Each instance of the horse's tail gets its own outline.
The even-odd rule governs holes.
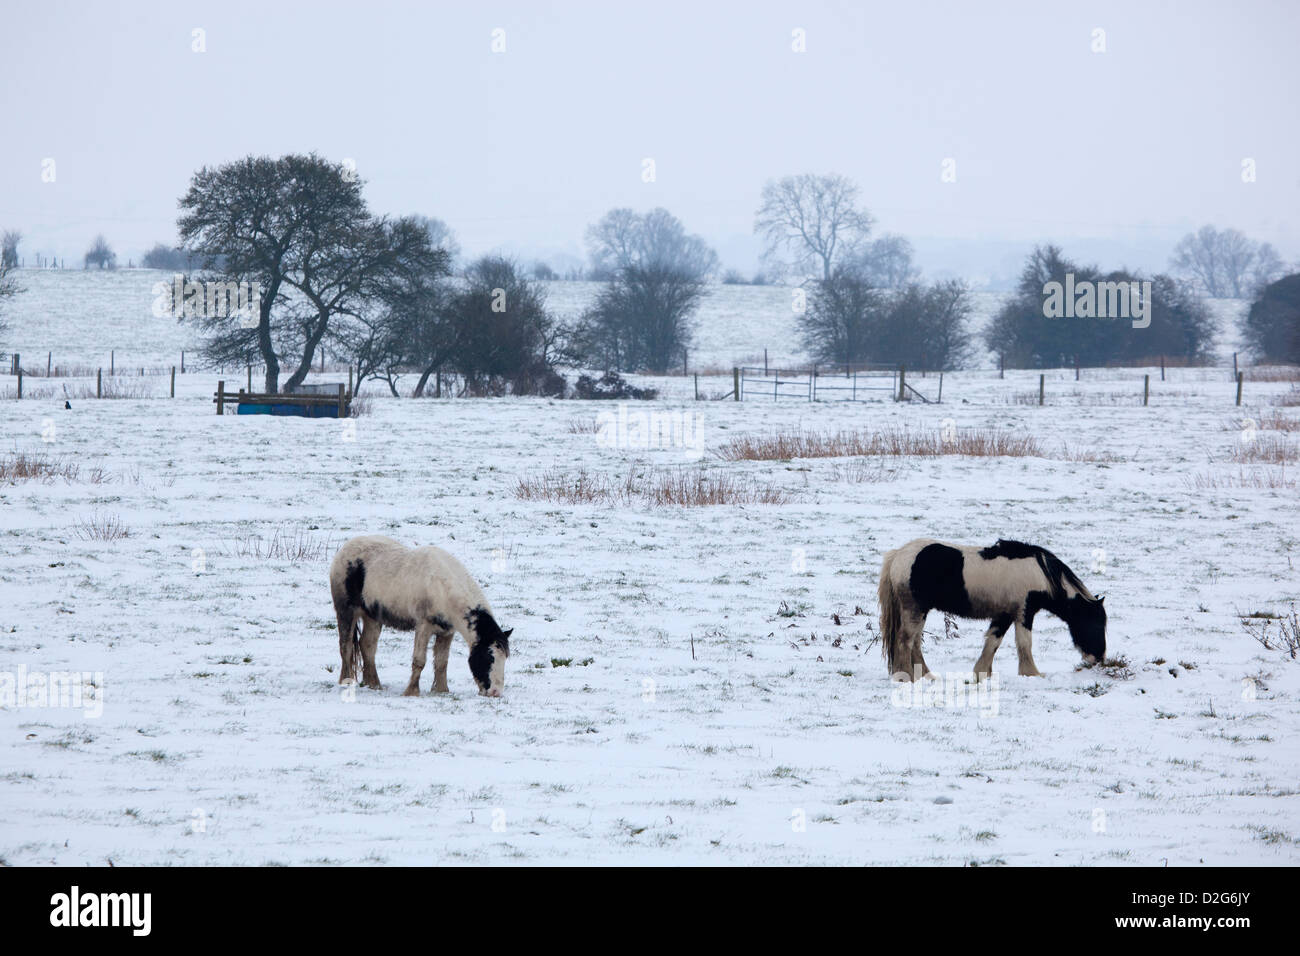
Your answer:
[[[893,564],[898,555],[898,551],[890,551],[885,554],[879,579],[878,598],[880,609],[880,633],[882,645],[882,656],[886,659],[891,676],[900,668],[896,665],[903,664],[902,628],[901,624],[902,614],[901,604],[892,579]]]
[[[359,619],[354,624],[352,646],[352,651],[353,673],[357,675],[355,679],[359,682],[363,671],[363,660],[361,648],[361,643],[362,625]]]

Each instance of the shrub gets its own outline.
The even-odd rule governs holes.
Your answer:
[[[574,398],[588,400],[650,400],[657,397],[658,391],[652,388],[636,388],[622,378],[617,372],[609,371],[597,379],[587,374],[582,374],[574,385]]]

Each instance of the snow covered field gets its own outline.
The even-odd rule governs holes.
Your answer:
[[[1290,384],[1249,383],[1242,410],[1223,369],[1173,370],[1141,407],[1142,369],[1048,374],[1048,406],[1036,407],[1037,373],[947,375],[943,405],[686,402],[687,380],[668,379],[655,410],[697,416],[704,451],[603,447],[586,427],[604,407],[546,400],[372,400],[370,413],[352,422],[213,415],[214,373],[184,375],[176,399],[0,402],[0,450],[61,456],[81,469],[75,479],[0,485],[0,675],[84,672],[99,689],[78,708],[0,705],[0,859],[11,864],[523,863],[786,864],[1294,864],[1300,857],[1300,663],[1249,638],[1240,615],[1286,611],[1299,594],[1296,488],[1197,489],[1200,483],[1283,469],[1231,462],[1247,416],[1261,422]],[[995,658],[996,686],[983,698],[954,680],[952,701],[901,700],[874,645],[876,577],[882,552],[920,535],[978,544],[1009,536],[1049,546],[1108,600],[1111,656],[1126,658],[1131,675],[1080,669],[1064,625],[1043,614],[1034,633],[1041,678],[1019,678],[1010,641]],[[504,699],[477,697],[459,643],[449,670],[450,695],[403,698],[411,636],[385,630],[377,661],[385,690],[342,693],[326,567],[339,542],[366,531],[451,549],[477,576],[513,637]],[[1048,457],[895,459],[855,470],[847,459],[725,463],[711,451],[728,438],[783,429],[950,427],[1037,436]],[[518,479],[578,467],[619,480],[633,467],[698,467],[788,491],[789,505],[685,508],[547,503],[516,498]],[[87,332],[78,358],[141,341],[124,365],[163,362],[185,332],[140,310],[135,333],[101,285],[106,329]],[[14,349],[73,351],[85,323],[59,294],[15,302]],[[714,307],[736,317],[701,334],[711,361],[730,366],[740,342],[780,346],[777,302],[754,330],[742,327],[749,305],[729,299]],[[979,653],[982,623],[962,621],[952,637],[937,613],[928,620],[926,661],[938,672],[964,676]],[[264,555],[279,530],[307,553],[299,559]],[[130,535],[105,542],[86,532],[115,518]],[[1260,430],[1254,439],[1296,445],[1293,435]],[[730,375],[702,387],[727,391]]]

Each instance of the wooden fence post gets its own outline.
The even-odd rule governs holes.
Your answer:
[[[183,375],[185,372],[185,351],[181,349],[181,363],[180,370]]]
[[[1161,359],[1160,371],[1161,373],[1161,382],[1165,381],[1165,358],[1162,354]]]
[[[247,364],[247,391],[251,393],[251,381],[252,375],[251,368],[251,364]]]
[[[1040,373],[1039,394],[1039,399],[1038,403],[1041,407],[1044,403],[1045,391],[1045,374]]]
[[[942,370],[939,375],[938,395],[935,403],[941,403],[942,399],[943,375]]]
[[[1243,383],[1243,373],[1240,371],[1236,371],[1236,405],[1241,406]]]
[[[348,392],[351,393],[353,392],[353,368],[349,362],[348,373]]]
[[[695,400],[698,401],[699,400],[698,373],[695,373],[694,378],[694,392]]]
[[[1004,378],[1004,355],[1000,353],[999,358],[999,378],[1002,379]]]
[[[1150,375],[1145,373],[1144,378],[1144,390],[1143,403],[1145,407],[1149,404],[1149,395]]]
[[[170,389],[170,397],[174,399],[175,394],[176,366],[171,366]]]
[[[52,350],[47,355],[47,378],[50,377],[52,368]]]
[[[110,351],[110,376],[115,376],[115,351]]]
[[[816,364],[814,365],[811,373],[809,390],[810,402],[816,402],[816,381],[818,372]]]
[[[346,403],[345,399],[344,386],[340,383],[338,386],[338,418],[342,419],[347,416],[345,414]]]
[[[1238,367],[1238,352],[1233,352],[1233,378],[1239,380],[1240,374]]]
[[[733,367],[733,378],[734,390],[733,394],[734,400],[738,402],[741,401],[741,395],[740,388],[741,384],[740,377],[740,371],[738,367]]]
[[[225,395],[224,388],[224,380],[218,382],[216,410],[217,415],[220,416],[224,414],[224,399]]]
[[[97,399],[102,397],[102,368],[97,369]]]
[[[22,386],[23,378],[21,365],[19,365],[17,377],[17,399],[22,399]]]
[[[905,401],[905,369],[903,365],[899,365],[899,385],[897,401]]]
[[[436,387],[435,396],[437,398],[441,398],[441,372],[439,371],[435,373],[435,389]]]

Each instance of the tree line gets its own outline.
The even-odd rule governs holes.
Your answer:
[[[460,247],[444,221],[420,216],[379,217],[368,209],[356,171],[313,154],[247,158],[197,171],[180,203],[179,246],[157,244],[141,264],[184,274],[187,280],[253,284],[262,295],[246,314],[219,308],[193,316],[204,332],[204,356],[217,365],[262,364],[268,393],[301,385],[322,349],[348,358],[362,378],[383,380],[396,396],[401,375],[415,374],[414,395],[422,395],[437,372],[455,373],[470,394],[566,394],[560,365],[655,373],[680,366],[692,346],[698,309],[720,269],[717,253],[666,210],[614,209],[588,228],[585,238],[591,265],[580,273],[603,284],[584,313],[561,322],[548,310],[544,282],[559,276],[541,262],[528,269],[508,257],[488,255],[459,267]],[[1074,262],[1056,245],[1039,246],[1027,257],[1017,288],[981,335],[982,344],[1014,366],[1101,364],[1165,355],[1199,359],[1208,355],[1215,329],[1201,296],[1259,296],[1247,317],[1247,336],[1261,356],[1296,361],[1296,285],[1271,245],[1207,226],[1179,241],[1166,274],[1149,276]],[[957,369],[974,354],[971,289],[960,280],[922,282],[910,242],[898,235],[874,235],[875,219],[862,203],[858,185],[843,176],[806,174],[770,181],[763,188],[753,227],[764,243],[763,270],[753,281],[790,283],[798,333],[809,355],[824,364],[890,363],[930,369]],[[1146,284],[1150,322],[1140,327],[1118,316],[1059,319],[1044,305],[1049,286],[1065,283]],[[0,300],[13,294],[19,232],[0,234]],[[84,267],[114,268],[117,256],[101,235],[84,256]],[[732,271],[721,282],[745,281]]]

